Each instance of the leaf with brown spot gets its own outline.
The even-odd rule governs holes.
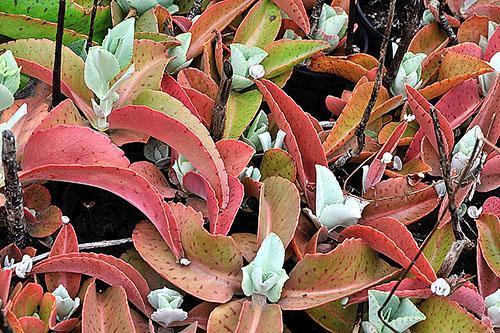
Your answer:
[[[248,300],[243,303],[240,313],[239,312],[238,324],[234,332],[237,333],[279,333],[283,332],[283,327],[282,312],[280,306],[277,304],[258,304]]]
[[[187,67],[178,72],[177,81],[182,86],[194,89],[208,96],[213,99],[216,99],[219,88],[218,86],[212,78],[203,72],[196,68]]]
[[[247,233],[235,233],[230,236],[235,240],[236,245],[247,262],[251,262],[255,257],[258,250],[257,237],[255,234]]]
[[[223,304],[214,309],[210,314],[207,326],[207,333],[234,333],[235,329],[237,328],[239,317],[244,300],[242,299]]]
[[[287,179],[292,182],[294,182],[296,178],[297,169],[294,163],[293,158],[289,153],[281,149],[277,148],[273,148],[268,150],[264,153],[260,167],[261,175],[261,180],[264,180],[270,177],[279,177]]]
[[[437,23],[433,23],[426,25],[416,33],[411,42],[408,50],[416,54],[419,53],[424,53],[430,55],[434,51],[438,49],[442,44],[446,42],[448,38],[447,35],[443,29],[441,29]]]
[[[311,64],[307,67],[312,71],[323,73],[327,73],[335,75],[355,83],[359,81],[362,77],[367,75],[369,70],[362,65],[350,60],[353,56],[320,56],[311,59]]]
[[[457,35],[459,43],[469,42],[473,42],[479,44],[480,38],[482,36],[488,36],[488,26],[489,20],[487,17],[475,15],[472,15],[465,20],[458,29]]]
[[[223,139],[216,142],[216,146],[224,162],[225,167],[229,176],[238,177],[249,163],[255,152],[255,150],[249,145],[242,141],[237,140],[233,139]]]
[[[500,239],[498,236],[500,233],[500,221],[498,217],[492,214],[482,214],[476,222],[479,236],[478,238],[478,242],[481,248],[484,259],[492,271],[499,277],[500,275]]]

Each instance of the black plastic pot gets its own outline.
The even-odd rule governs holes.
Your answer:
[[[297,66],[284,88],[285,92],[293,98],[295,102],[299,104],[305,112],[307,112],[319,120],[329,120],[332,115],[326,107],[325,100],[328,95],[341,96],[344,89],[351,89],[355,86],[352,82],[331,74],[314,72],[309,70],[304,66]],[[361,52],[367,52],[369,45],[369,39],[365,30],[360,27],[357,30],[355,36],[355,44],[360,48]]]

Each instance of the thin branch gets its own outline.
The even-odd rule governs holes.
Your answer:
[[[232,83],[233,70],[231,64],[228,60],[225,60],[223,64],[223,70],[221,74],[221,80],[212,115],[211,126],[211,132],[213,137],[216,142],[221,139],[223,135],[225,124],[226,112],[227,104],[230,92],[231,83]]]
[[[318,25],[319,19],[321,15],[323,5],[325,2],[325,0],[316,0],[310,16],[310,32],[308,36],[309,39],[314,39],[314,36],[318,28]]]
[[[189,12],[186,17],[191,20],[198,15],[202,14],[201,13],[202,8],[203,0],[194,0],[193,4]]]
[[[54,61],[53,67],[52,90],[52,102],[51,109],[58,105],[64,98],[61,92],[61,74],[62,54],[62,50],[64,30],[64,25],[66,5],[66,0],[59,0],[58,19],[57,26],[56,39]]]
[[[20,248],[24,248],[27,244],[27,228],[24,216],[24,207],[22,187],[18,177],[18,165],[16,159],[16,153],[15,138],[11,130],[5,130],[2,134],[2,159],[4,171],[5,183],[5,195],[6,201],[5,205],[6,215],[6,221],[10,240]]]
[[[349,0],[349,2],[348,25],[346,34],[347,36],[346,38],[345,55],[349,55],[354,53],[354,29],[356,17],[356,0]]]
[[[363,151],[366,142],[365,131],[369,118],[377,100],[380,88],[382,84],[382,80],[384,69],[385,60],[391,34],[395,11],[396,4],[396,0],[391,0],[389,10],[386,29],[385,28],[384,38],[382,42],[379,58],[379,65],[377,71],[374,87],[371,94],[370,99],[364,111],[360,122],[356,130],[357,146],[354,150],[350,149],[335,162],[333,166],[333,170],[342,168],[351,158],[358,156]]]
[[[407,52],[411,42],[418,28],[420,20],[420,15],[422,7],[422,0],[414,0],[409,4],[409,8],[406,12],[405,23],[406,29],[399,44],[397,51],[384,78],[384,86],[389,89],[396,76],[404,56]]]
[[[94,0],[93,6],[91,11],[90,22],[88,38],[87,38],[85,50],[87,54],[92,45],[94,33],[95,18],[96,18],[97,9],[101,1],[102,0]]]
[[[440,268],[436,274],[438,278],[439,277],[444,278],[448,277],[459,258],[461,253],[467,245],[467,240],[459,240],[453,242],[451,248],[447,253],[445,258]]]
[[[445,31],[449,38],[452,45],[458,44],[458,40],[456,35],[447,18],[445,14],[446,0],[439,0],[438,13],[438,23],[441,28]]]

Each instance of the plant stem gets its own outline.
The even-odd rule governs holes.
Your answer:
[[[440,268],[436,274],[438,278],[439,277],[444,278],[448,277],[456,263],[461,253],[467,244],[467,240],[459,240],[453,242],[451,248],[447,253],[445,258]]]
[[[350,149],[335,162],[333,166],[333,170],[342,168],[351,158],[358,156],[364,149],[366,141],[365,130],[373,108],[377,100],[382,81],[387,50],[389,44],[395,12],[396,0],[391,0],[389,9],[389,13],[383,41],[382,40],[381,50],[379,56],[379,65],[377,71],[374,87],[371,94],[370,99],[364,111],[360,122],[356,130],[357,146],[354,150]]]
[[[384,86],[388,89],[390,88],[396,76],[404,56],[407,52],[411,42],[418,28],[420,20],[421,14],[422,4],[422,0],[413,0],[409,5],[410,7],[408,11],[406,11],[405,23],[406,29],[399,44],[397,51],[391,64],[384,78]]]
[[[354,40],[354,29],[356,17],[356,0],[349,0],[349,2],[348,25],[346,35],[347,33],[345,51],[345,55],[349,55],[354,53],[354,46],[353,48]]]
[[[221,139],[223,135],[225,124],[226,112],[227,104],[230,92],[231,83],[232,83],[233,70],[231,64],[229,60],[225,60],[223,64],[223,70],[221,76],[220,84],[214,107],[212,114],[211,127],[211,132],[213,137],[216,142]]]
[[[325,0],[316,0],[310,16],[310,32],[308,36],[309,39],[314,39],[314,36],[318,28],[318,25],[319,19],[321,15],[323,5],[325,2]]]
[[[64,24],[66,5],[66,0],[59,0],[58,19],[57,26],[56,39],[54,61],[53,67],[52,90],[52,102],[51,109],[58,105],[63,99],[61,92],[61,75],[62,53],[62,49],[64,30]]]
[[[86,45],[85,50],[87,54],[89,50],[92,45],[94,32],[94,28],[96,15],[98,6],[100,2],[100,0],[94,0],[90,18],[90,24],[88,38],[86,42]]]
[[[20,248],[24,248],[27,244],[27,228],[24,216],[24,208],[22,187],[18,177],[18,165],[16,159],[16,153],[15,138],[11,130],[5,130],[2,134],[3,145],[2,148],[2,159],[4,171],[5,183],[5,193],[6,201],[5,205],[6,215],[6,221],[10,240]]]
[[[449,38],[452,45],[456,45],[458,42],[457,37],[446,16],[445,13],[446,0],[439,0],[438,13],[438,23],[441,28],[445,31]]]
[[[186,17],[191,20],[195,17],[201,13],[202,8],[203,0],[194,0],[193,4],[189,12]]]

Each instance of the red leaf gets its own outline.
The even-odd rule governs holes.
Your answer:
[[[229,139],[224,140],[219,140],[216,144],[217,149],[219,152],[224,162],[225,167],[228,175],[232,176],[237,177],[241,174],[243,170],[248,164],[256,151],[252,147],[245,143],[239,140]]]
[[[84,299],[82,313],[82,332],[99,332],[103,333],[124,332],[135,332],[134,325],[129,307],[127,301],[127,295],[125,291],[121,286],[117,286],[109,288],[104,292],[99,295],[96,291],[95,282],[92,282],[88,288]]]
[[[213,99],[206,95],[192,88],[184,87],[185,92],[190,99],[194,105],[198,113],[198,117],[207,128],[209,128],[211,123],[213,109],[215,103]]]
[[[495,196],[493,197],[489,197],[484,203],[482,207],[482,212],[486,214],[492,214],[498,217],[500,217],[500,198]]]
[[[136,171],[140,175],[147,179],[150,183],[164,198],[171,199],[175,197],[177,191],[169,186],[167,181],[165,177],[161,171],[153,164],[149,162],[145,161],[140,161],[131,164],[130,168]]]
[[[500,52],[500,28],[497,27],[495,31],[489,40],[488,39],[488,44],[485,53],[484,58],[486,61],[490,61],[493,56],[498,52]]]
[[[189,67],[183,69],[178,73],[177,80],[180,85],[194,89],[206,95],[215,100],[218,92],[219,88],[213,79],[209,76],[203,72],[196,68]]]
[[[58,272],[63,272],[84,274],[98,279],[112,286],[122,286],[125,290],[129,300],[143,312],[149,314],[151,310],[147,302],[147,296],[149,289],[145,280],[135,268],[121,260],[109,255],[90,253],[69,253],[50,257],[39,263],[33,268],[32,273],[36,274]]]
[[[129,106],[114,110],[109,118],[110,128],[124,128],[148,134],[169,145],[178,152],[186,157],[193,165],[209,182],[217,195],[218,202],[220,207],[224,208],[227,204],[229,200],[229,190],[227,174],[224,168],[224,164],[209,133],[196,117],[189,113],[187,109],[183,110],[171,110],[170,114],[158,111],[142,106]]]
[[[56,126],[33,134],[25,147],[25,157],[22,163],[22,169],[29,170],[41,166],[51,164],[59,165],[64,164],[93,165],[110,165],[120,167],[128,167],[130,163],[124,155],[124,152],[112,143],[108,137],[87,127],[83,127],[71,125],[58,125]]]
[[[165,72],[161,84],[161,91],[162,91],[182,102],[185,107],[187,108],[196,116],[201,120],[196,107],[195,107],[190,98],[184,89],[172,76]]]
[[[20,175],[21,181],[26,182],[38,180],[53,180],[70,182],[92,186],[104,189],[121,197],[142,211],[152,222],[158,229],[160,233],[174,253],[179,259],[183,257],[183,252],[178,229],[175,221],[169,209],[163,205],[163,200],[158,193],[148,181],[133,170],[111,166],[57,165],[47,165],[23,172]]]
[[[487,159],[486,163],[484,164],[483,169],[481,173],[481,181],[477,187],[477,191],[482,192],[487,192],[492,191],[499,187],[500,183],[500,154],[492,156],[494,157]],[[492,152],[491,154],[496,154],[496,152]]]
[[[275,0],[276,5],[288,15],[302,30],[306,35],[310,33],[310,23],[302,0]]]
[[[85,126],[85,123],[79,113],[71,99],[66,99],[59,104],[49,112],[47,116],[43,119],[35,131],[36,132],[50,128],[60,124],[70,125]]]
[[[9,295],[10,286],[12,275],[12,270],[0,270],[0,303],[1,301],[0,311],[7,306],[8,299]]]
[[[73,252],[78,253],[79,251],[77,237],[74,229],[72,225],[68,223],[62,227],[55,240],[50,252],[49,257]],[[72,273],[64,273],[56,272],[56,273],[45,274],[45,281],[48,291],[52,292],[61,284],[64,286],[72,298],[77,296],[80,288],[81,276],[80,274]]]

